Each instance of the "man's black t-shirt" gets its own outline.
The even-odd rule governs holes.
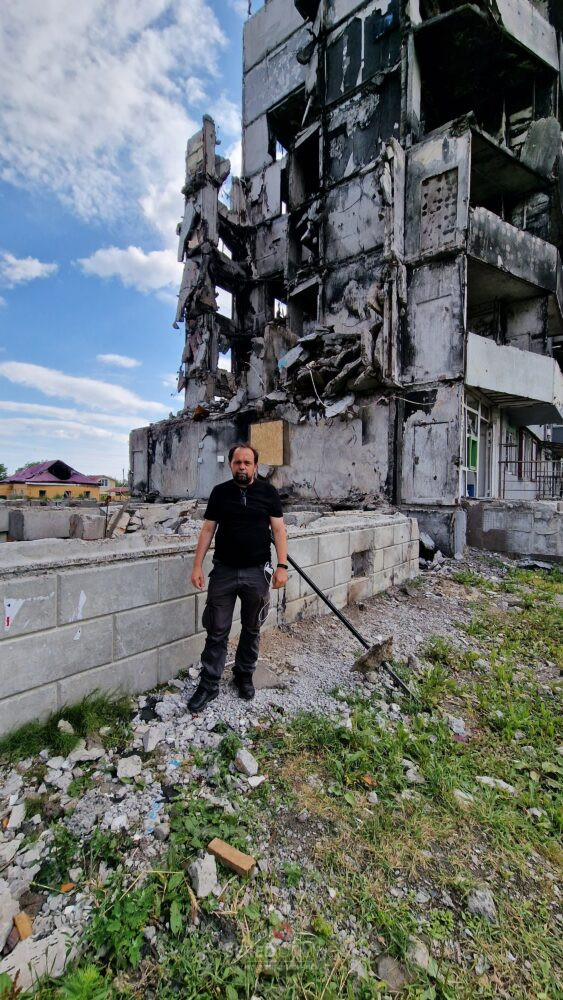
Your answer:
[[[208,520],[219,522],[215,538],[215,559],[231,567],[242,568],[263,564],[269,561],[271,552],[270,529],[270,517],[282,517],[283,513],[279,496],[275,488],[269,483],[262,480],[255,480],[249,487],[241,488],[233,479],[213,488],[209,498],[204,517]]]

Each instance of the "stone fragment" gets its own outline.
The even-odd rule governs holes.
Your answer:
[[[117,767],[117,777],[120,779],[127,778],[132,779],[136,777],[141,773],[143,765],[141,759],[138,755],[132,755],[132,756],[121,758]]]
[[[366,674],[375,671],[384,662],[392,659],[392,654],[393,640],[392,636],[387,637],[379,636],[369,650],[359,656],[355,661],[351,670]]]
[[[24,990],[30,989],[40,977],[47,976],[58,979],[63,973],[66,963],[74,957],[77,951],[76,944],[70,942],[67,934],[60,928],[43,938],[39,939],[32,937],[17,944],[12,953],[0,962],[0,973],[7,973],[13,981],[18,974],[18,986]]]
[[[240,748],[237,752],[234,762],[236,769],[247,776],[254,776],[258,774],[259,767],[258,763],[251,753],[244,748]]]
[[[0,866],[7,864],[13,859],[18,850],[23,837],[21,834],[12,840],[5,843],[0,843]]]
[[[253,789],[259,787],[262,783],[266,781],[266,777],[263,775],[254,775],[248,777],[248,785]]]
[[[482,785],[506,792],[510,795],[516,795],[517,791],[515,787],[500,779],[489,776],[476,776],[476,781]]]
[[[420,532],[419,540],[420,548],[420,554],[425,558],[431,558],[434,554],[436,550],[435,542],[429,534],[425,532]]]
[[[64,719],[60,719],[57,724],[57,727],[60,732],[70,735],[73,735],[75,731],[72,725],[68,721]]]
[[[363,962],[358,959],[359,958],[354,958],[350,965],[350,975],[354,976],[361,980],[368,980],[368,973],[366,967]]]
[[[19,932],[20,938],[22,941],[31,936],[33,927],[32,926],[32,922],[28,914],[23,911],[14,916],[14,924]]]
[[[7,887],[0,887],[0,952],[5,944],[9,934],[12,928],[14,916],[19,912],[19,904],[12,896]]]
[[[467,899],[467,906],[469,911],[474,914],[482,917],[492,923],[497,923],[497,910],[492,892],[488,889],[479,889],[471,892]]]
[[[212,893],[217,883],[217,874],[215,858],[211,853],[205,853],[203,857],[198,859],[188,866],[188,872],[192,881],[192,885],[195,893],[198,898],[204,898]]]
[[[447,713],[444,713],[444,718],[452,732],[459,735],[466,735],[466,729],[465,722],[462,718],[458,718]]]
[[[474,796],[469,793],[463,791],[459,789],[454,789],[452,794],[457,803],[463,808],[468,808],[475,801]]]
[[[219,838],[214,838],[208,845],[207,850],[221,861],[228,867],[241,875],[248,875],[252,871],[256,864],[256,860],[252,857],[234,848]]]
[[[152,752],[164,737],[164,731],[162,727],[158,726],[152,726],[143,734],[143,747],[146,753]]]
[[[0,799],[9,798],[10,796],[19,792],[23,785],[23,778],[17,772],[12,772],[7,780],[0,790]]]
[[[20,940],[20,935],[17,928],[14,924],[6,940],[4,947],[4,951],[6,955],[9,955],[14,949]]]
[[[22,802],[21,804],[15,805],[11,812],[7,827],[8,830],[12,830],[19,829],[25,819],[26,807]]]
[[[367,796],[367,800],[371,805],[375,805],[379,803],[379,799],[377,793],[374,791],[370,791]]]
[[[384,955],[378,959],[377,966],[377,976],[388,984],[388,991],[392,994],[400,993],[403,988],[408,982],[408,978],[405,970],[397,960],[390,956]]]
[[[418,938],[411,936],[409,942],[406,954],[407,961],[416,966],[426,971],[430,963],[430,953],[425,943]]]

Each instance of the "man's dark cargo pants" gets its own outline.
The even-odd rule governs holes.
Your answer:
[[[210,573],[206,606],[203,614],[202,623],[207,632],[207,638],[201,657],[202,667],[200,683],[207,690],[216,691],[225,665],[228,641],[237,595],[241,603],[241,629],[233,672],[236,682],[250,681],[258,659],[260,628],[268,612],[271,573],[266,573],[263,565],[245,568],[233,568],[219,562],[214,562],[214,567]]]

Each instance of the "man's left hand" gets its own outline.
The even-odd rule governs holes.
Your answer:
[[[288,571],[282,568],[277,568],[273,576],[271,585],[273,589],[281,589],[287,584],[288,580]]]

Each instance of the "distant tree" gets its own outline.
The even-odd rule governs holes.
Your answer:
[[[0,481],[6,479],[8,473],[7,472],[7,467],[2,463],[0,463]]]
[[[37,465],[49,460],[41,460],[37,459],[30,462],[27,462],[22,465],[15,470],[15,473],[22,471],[22,470],[27,468],[32,465]]]

